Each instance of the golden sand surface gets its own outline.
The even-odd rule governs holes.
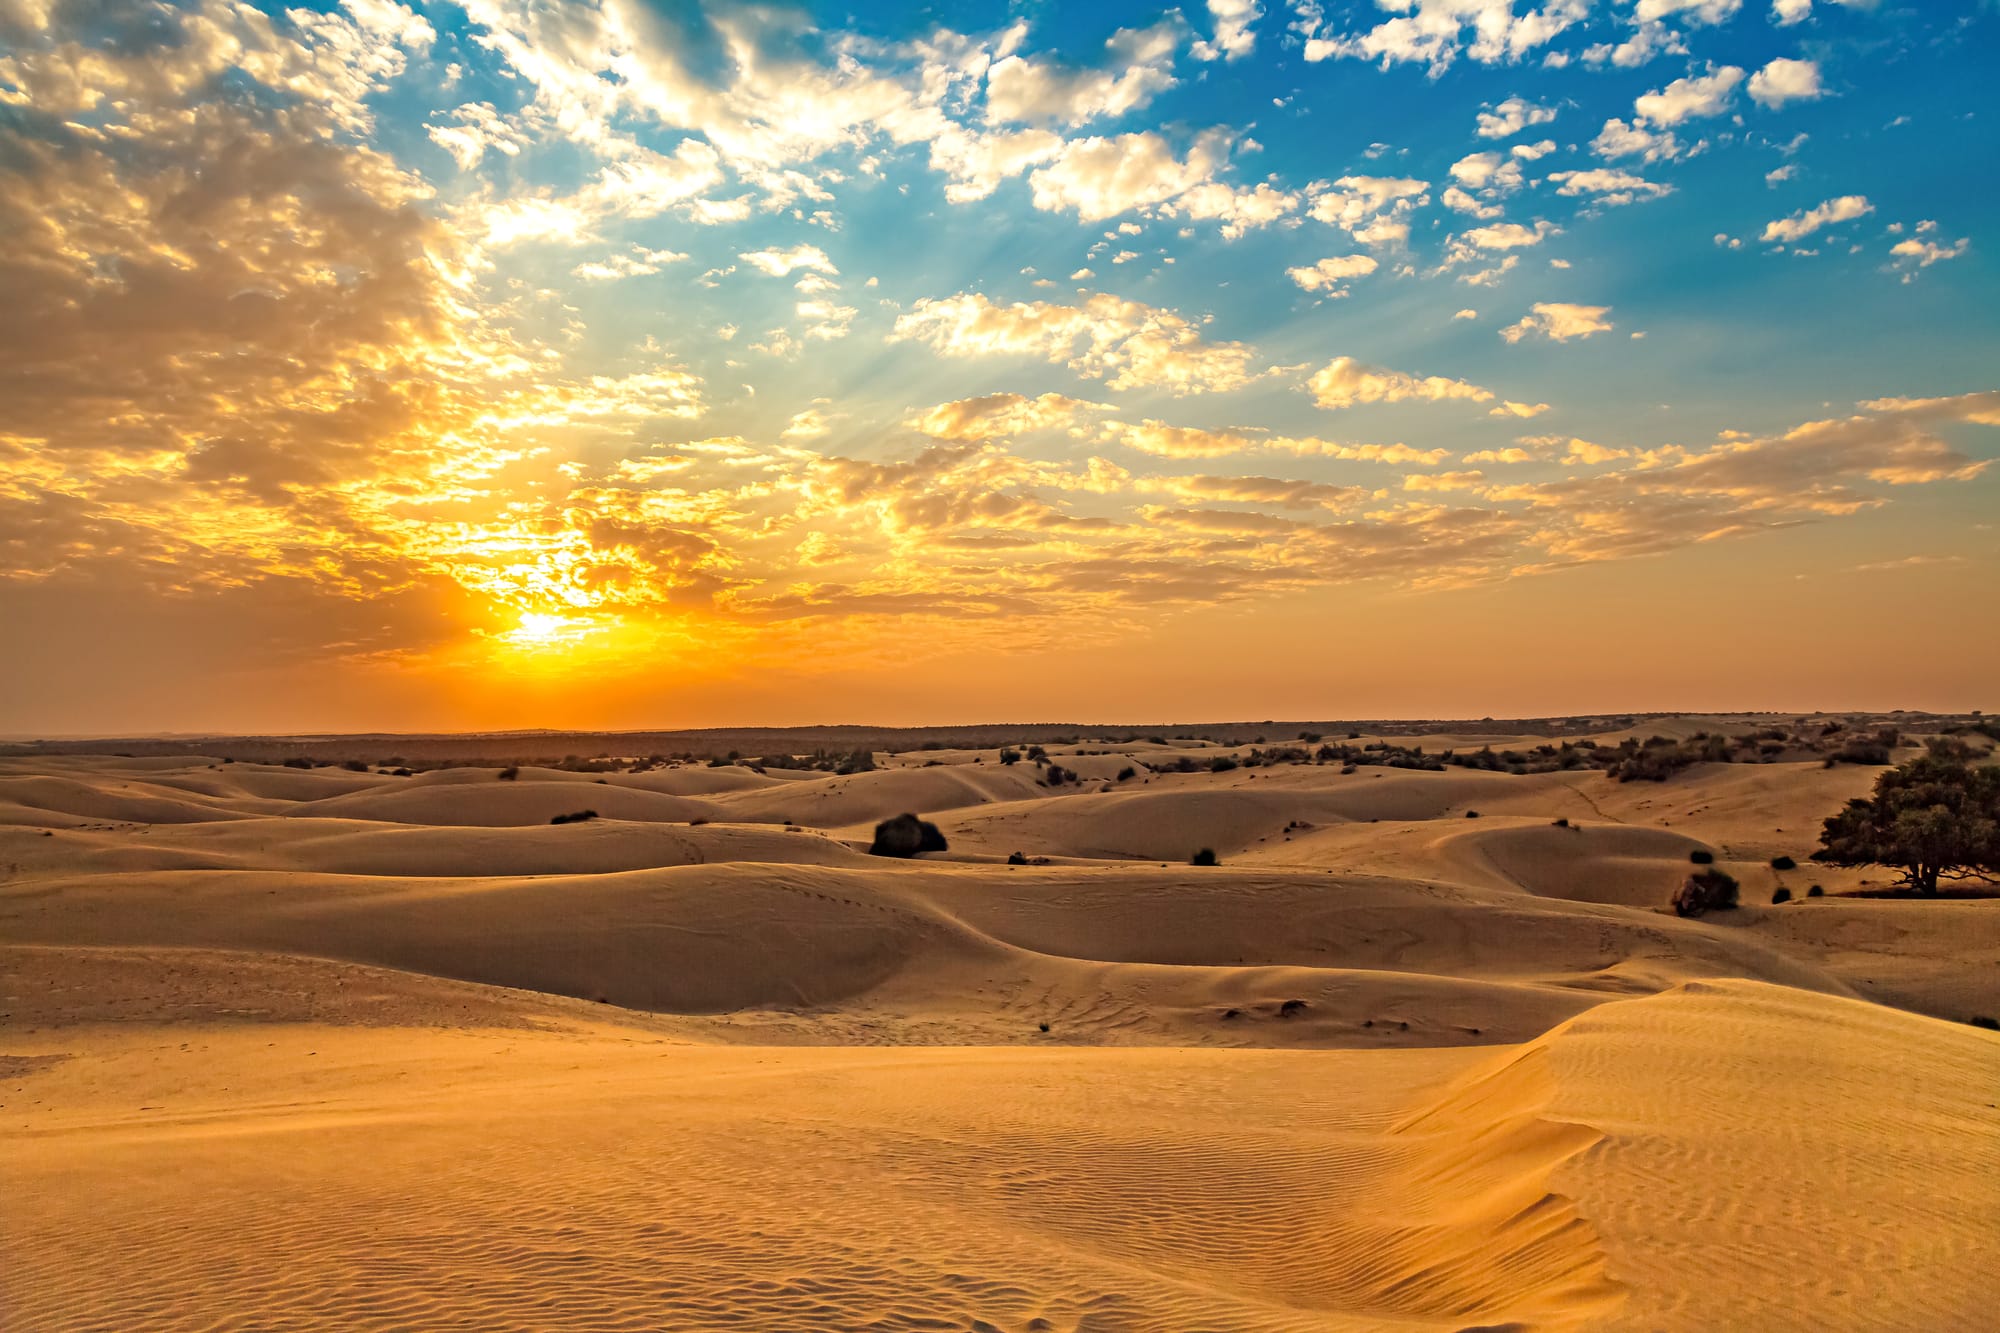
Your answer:
[[[1964,1020],[2000,1012],[2000,901],[1853,899],[1864,875],[1810,864],[1819,819],[1870,786],[1877,770],[1804,763],[1697,766],[1659,785],[1581,771],[1535,775],[1282,766],[1116,779],[1152,746],[1053,756],[1084,779],[1054,790],[989,752],[901,755],[855,776],[684,767],[602,775],[461,768],[404,776],[221,763],[216,757],[0,759],[0,1324],[10,1330],[275,1329],[987,1330],[1986,1329],[2000,1300],[2000,1037]],[[1743,881],[1739,910],[1685,921],[1662,908],[1699,849]],[[938,822],[952,849],[905,862],[865,855],[873,822],[907,810]]]

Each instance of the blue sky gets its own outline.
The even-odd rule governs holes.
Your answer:
[[[1865,600],[1936,629],[1995,574],[1993,428],[2000,423],[1997,137],[1987,103],[2000,7],[1799,0],[1399,0],[1381,5],[1213,0],[1181,9],[1043,4],[857,8],[535,2],[119,5],[0,2],[0,205],[23,242],[0,266],[15,324],[0,432],[0,605],[69,650],[104,659],[104,624],[183,670],[132,695],[133,717],[498,719],[440,702],[440,672],[538,680],[580,662],[630,683],[601,721],[766,720],[784,690],[872,707],[860,676],[886,662],[933,661],[933,701],[997,642],[1030,657],[1250,622],[1270,634],[1302,613],[1449,627],[1468,593],[1546,617],[1546,580],[1604,616],[1710,573],[1706,547],[1762,585],[1866,576]],[[14,726],[89,723],[112,668],[80,680],[51,655],[16,669]],[[1194,691],[1227,714],[1228,669],[1126,683],[1157,708]],[[1954,700],[1976,675],[1952,666],[1869,682]],[[299,712],[296,683],[332,663],[345,704]],[[220,665],[195,643],[264,645],[269,670]],[[1055,688],[1009,696],[1011,708],[1061,707]],[[674,688],[639,683],[662,656],[678,664]]]

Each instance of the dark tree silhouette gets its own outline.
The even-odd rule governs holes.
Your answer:
[[[2000,769],[1927,754],[1879,775],[1872,798],[1857,798],[1823,823],[1822,847],[1811,856],[1814,861],[1840,866],[1887,865],[1901,869],[1903,881],[1924,894],[1936,894],[1940,878],[1992,878],[2000,869]]]

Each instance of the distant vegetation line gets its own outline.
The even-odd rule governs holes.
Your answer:
[[[1360,735],[1414,737],[1427,735],[1577,737],[1641,727],[1662,719],[1691,716],[1728,718],[1730,734],[1755,733],[1765,719],[1796,719],[1794,726],[1836,717],[1855,729],[1892,718],[1905,729],[1927,731],[1986,726],[1979,714],[1943,715],[1898,710],[1888,713],[1804,714],[1767,713],[1697,714],[1662,712],[1495,719],[1366,719],[1299,721],[1268,720],[1189,724],[990,723],[934,727],[826,726],[660,730],[499,731],[472,733],[368,733],[313,735],[200,735],[42,740],[0,744],[0,755],[116,754],[137,757],[206,754],[253,762],[358,760],[431,766],[459,763],[555,763],[605,757],[656,756],[706,758],[828,752],[990,749],[1005,745],[1200,741],[1234,746]]]

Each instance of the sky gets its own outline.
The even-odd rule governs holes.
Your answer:
[[[746,5],[655,0],[348,0],[283,7],[221,1],[0,0],[0,711],[5,735],[1537,715],[1633,710],[1987,707],[2000,645],[2000,121],[1991,96],[2000,4],[1882,0],[1197,0],[1191,4]]]

